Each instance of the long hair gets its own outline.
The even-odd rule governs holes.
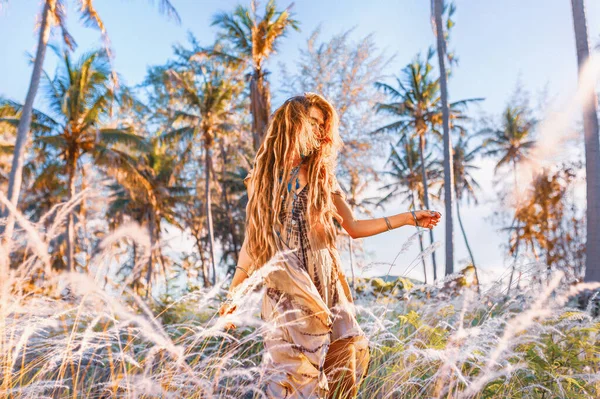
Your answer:
[[[254,161],[254,169],[249,181],[253,189],[248,201],[246,219],[247,250],[252,261],[251,270],[260,269],[278,250],[274,229],[281,232],[282,224],[279,217],[282,206],[282,199],[287,190],[287,183],[293,168],[294,154],[302,154],[308,166],[307,219],[308,228],[329,248],[334,248],[337,232],[333,219],[342,220],[333,203],[332,194],[337,182],[334,172],[337,162],[337,156],[343,144],[338,131],[339,118],[334,107],[322,96],[312,93],[290,98],[273,113],[264,138]],[[309,116],[309,109],[313,106],[318,108],[324,115],[324,130],[314,133]]]

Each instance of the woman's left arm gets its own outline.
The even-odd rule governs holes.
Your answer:
[[[333,200],[338,212],[343,220],[341,224],[348,234],[354,239],[372,236],[389,230],[385,218],[365,219],[356,219],[352,210],[342,194],[334,191]],[[439,221],[442,215],[438,212],[425,210],[415,211],[416,221],[419,226],[432,229]],[[415,219],[409,211],[403,213],[395,214],[387,217],[391,225],[391,230],[405,225],[415,226]]]

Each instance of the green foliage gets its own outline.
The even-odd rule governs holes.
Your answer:
[[[364,393],[361,398],[384,396],[395,391],[397,398],[435,397],[442,392],[440,386],[451,387],[449,397],[455,398],[467,387],[463,382],[477,379],[489,360],[490,353],[485,344],[490,337],[480,337],[481,345],[456,338],[456,323],[460,318],[460,313],[453,304],[420,304],[406,305],[405,312],[397,316],[398,321],[393,328],[395,339],[378,340],[379,345],[373,353],[371,372],[364,384]],[[473,397],[478,398],[594,398],[600,393],[600,384],[593,376],[600,372],[600,322],[591,320],[588,313],[566,309],[544,323],[532,325],[531,329],[513,338],[514,343],[508,343],[506,356],[499,359],[504,366],[512,365],[514,370],[490,378]],[[501,305],[494,311],[487,311],[477,306],[463,314],[465,328],[474,327],[485,329],[510,315],[510,307]],[[444,361],[455,346],[462,354],[457,355],[458,368],[444,378]],[[498,340],[507,325],[502,324],[495,328]]]
[[[386,296],[401,297],[403,293],[409,291],[415,284],[407,278],[399,277],[394,280],[386,281],[379,277],[373,278],[357,278],[355,289],[358,294],[368,293],[375,296],[382,295]]]

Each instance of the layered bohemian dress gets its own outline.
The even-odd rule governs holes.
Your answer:
[[[282,268],[268,274],[265,280],[266,292],[262,302],[261,316],[269,326],[264,335],[266,358],[270,370],[276,370],[267,382],[267,395],[271,398],[353,398],[369,365],[369,353],[368,340],[356,320],[352,296],[345,276],[340,269],[339,255],[336,248],[329,248],[310,231],[306,218],[308,183],[300,191],[297,176],[300,167],[296,167],[287,186],[286,194],[282,198],[282,210],[279,216],[283,226],[282,231],[274,231],[280,251],[285,254],[279,263]],[[344,195],[337,182],[333,195]],[[247,187],[250,175],[244,181]]]

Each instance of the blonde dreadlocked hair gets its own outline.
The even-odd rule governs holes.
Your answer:
[[[247,249],[252,262],[250,270],[254,271],[268,262],[277,250],[276,238],[272,226],[279,232],[283,228],[278,216],[282,207],[281,199],[286,191],[295,154],[302,154],[308,167],[307,220],[309,227],[325,244],[329,248],[334,248],[337,232],[333,219],[342,220],[333,203],[332,192],[338,186],[334,172],[337,162],[337,155],[343,143],[339,135],[337,112],[326,99],[316,93],[306,93],[290,98],[273,113],[263,141],[256,155],[253,171],[248,182],[254,188],[248,199],[246,221]],[[317,107],[324,115],[324,128],[317,135],[313,130],[308,111],[312,106]]]

